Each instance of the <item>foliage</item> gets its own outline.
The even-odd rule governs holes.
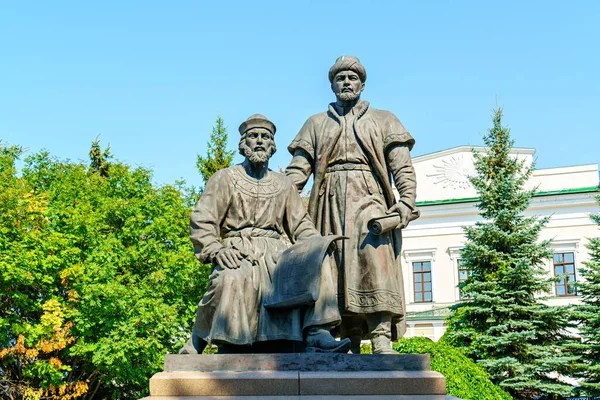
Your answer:
[[[400,353],[415,354],[431,354],[431,369],[444,375],[446,379],[447,394],[466,400],[510,400],[511,396],[496,385],[491,382],[487,373],[479,366],[457,349],[441,343],[436,343],[428,339],[420,337],[415,337],[407,339],[402,339],[394,345],[394,349]]]
[[[73,341],[70,331],[71,323],[64,322],[65,305],[50,293],[38,298],[30,298],[28,292],[19,290],[23,285],[34,286],[41,285],[38,281],[44,278],[40,273],[39,263],[34,261],[47,252],[47,244],[57,238],[48,230],[48,222],[44,215],[47,204],[46,196],[32,192],[26,183],[16,177],[15,160],[23,153],[22,149],[16,146],[5,147],[0,142],[0,272],[0,364],[0,393],[2,398],[16,399],[63,398],[76,397],[87,390],[86,383],[76,379],[63,382],[62,375],[70,371],[70,366],[63,364],[59,357],[60,351]],[[52,265],[46,265],[49,271]],[[27,267],[31,262],[32,268]]]
[[[2,398],[139,398],[146,394],[150,375],[161,370],[164,353],[176,351],[189,336],[197,302],[205,289],[208,271],[195,260],[188,237],[190,204],[195,195],[181,183],[156,187],[151,184],[151,171],[141,168],[132,168],[120,162],[110,162],[108,150],[102,151],[96,141],[92,146],[90,167],[84,164],[58,160],[43,152],[27,157],[21,176],[16,173],[15,162],[23,152],[17,147],[0,146],[0,310],[0,389]]]
[[[89,153],[90,161],[90,169],[99,173],[101,176],[106,177],[108,176],[108,169],[110,165],[109,159],[112,157],[110,151],[110,146],[108,146],[102,152],[99,141],[97,137],[93,142]]]
[[[231,166],[233,160],[234,152],[233,150],[227,152],[228,134],[223,119],[219,116],[216,121],[216,125],[214,126],[208,142],[207,156],[205,157],[198,155],[196,165],[205,183],[209,181],[208,180],[214,173],[223,168]]]
[[[571,393],[572,387],[560,381],[557,374],[568,374],[577,358],[568,352],[563,345],[570,341],[565,329],[568,325],[569,314],[565,308],[547,306],[539,295],[550,292],[554,278],[547,278],[543,265],[552,254],[548,241],[538,242],[538,235],[549,218],[526,217],[522,214],[528,207],[536,190],[523,190],[533,170],[533,166],[526,166],[525,161],[509,156],[513,143],[509,129],[502,126],[502,109],[497,109],[493,117],[493,126],[483,138],[488,150],[484,155],[473,151],[477,175],[470,179],[480,197],[478,205],[483,221],[465,229],[467,243],[461,254],[463,265],[471,271],[470,277],[458,287],[473,300],[457,304],[448,320],[447,341],[453,345],[464,348],[464,352],[483,366],[492,379],[516,398],[529,398],[543,393],[555,396],[565,396]]]
[[[581,377],[583,378],[581,394],[590,395],[600,395],[600,238],[591,238],[587,246],[590,258],[579,271],[584,280],[577,283],[577,292],[581,296],[582,304],[577,307],[576,316],[580,323],[578,326],[583,342],[575,349],[582,354]],[[600,226],[600,215],[591,215],[592,220]]]

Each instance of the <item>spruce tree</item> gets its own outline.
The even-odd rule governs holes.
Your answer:
[[[477,174],[470,179],[479,196],[478,206],[483,221],[464,228],[467,241],[461,255],[464,264],[472,274],[459,288],[472,299],[455,305],[449,318],[447,338],[452,344],[463,347],[466,353],[485,368],[493,380],[516,398],[528,398],[544,393],[553,396],[565,396],[570,394],[572,387],[559,381],[556,375],[566,372],[575,359],[560,346],[568,340],[565,329],[568,325],[568,317],[564,309],[545,305],[540,295],[550,292],[554,278],[549,278],[543,266],[553,254],[548,241],[538,241],[538,236],[549,218],[527,217],[523,215],[536,191],[523,188],[533,172],[533,166],[509,155],[514,143],[508,128],[502,126],[502,109],[495,109],[493,116],[493,127],[482,137],[487,148],[485,153],[473,152]]]
[[[108,175],[110,164],[109,160],[113,157],[110,152],[110,144],[102,151],[100,146],[99,135],[93,142],[89,153],[90,161],[90,170],[96,172],[100,174],[100,176],[107,177]]]
[[[223,119],[219,116],[216,120],[216,124],[213,128],[212,133],[207,144],[207,156],[205,157],[198,155],[196,165],[205,183],[217,171],[223,168],[229,167],[232,163],[234,154],[233,150],[227,151],[228,135]]]
[[[577,284],[577,293],[581,295],[582,303],[577,308],[577,319],[582,323],[578,325],[582,339],[581,345],[577,346],[579,351],[582,353],[581,376],[584,380],[581,386],[583,390],[581,394],[590,395],[600,395],[600,238],[595,238],[591,238],[587,246],[590,258],[579,271],[581,276],[585,279]],[[600,215],[591,215],[592,220],[600,226]]]

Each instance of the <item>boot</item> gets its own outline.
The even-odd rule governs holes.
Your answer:
[[[179,350],[178,354],[201,354],[207,346],[208,344],[206,341],[199,337],[192,334],[191,338],[187,341],[185,345]]]
[[[178,354],[198,354],[197,350],[194,347],[192,342],[192,338],[190,338],[183,347],[179,350]]]
[[[359,336],[354,336],[350,337],[351,346],[350,349],[353,355],[354,354],[361,354],[361,352],[362,336],[358,335]]]
[[[370,331],[371,330],[369,335],[372,346],[372,354],[398,354],[391,348],[391,321],[392,319],[390,315],[386,313],[375,313],[367,316],[367,320]]]
[[[205,340],[198,336],[193,333],[192,334],[191,341],[195,350],[196,350],[197,354],[202,354],[205,348],[206,348],[208,344]]]
[[[372,337],[371,339],[372,349],[372,354],[398,354],[391,348],[391,338],[384,334],[380,334]]]
[[[347,353],[350,348],[350,339],[343,339],[339,341],[336,341],[328,330],[322,327],[310,327],[306,335],[305,344],[306,345],[305,352],[328,352]]]
[[[347,336],[348,337],[349,337],[351,342],[351,346],[350,351],[351,349],[352,354],[360,354],[361,347],[362,341],[363,333],[362,329],[358,328],[352,328]]]

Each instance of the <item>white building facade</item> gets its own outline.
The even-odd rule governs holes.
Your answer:
[[[469,176],[475,174],[471,146],[463,146],[417,157],[412,160],[417,176],[417,203],[422,216],[403,231],[402,267],[404,275],[408,328],[407,337],[424,336],[437,341],[445,332],[444,319],[449,312],[448,307],[461,300],[457,286],[460,281],[467,278],[469,271],[461,267],[460,251],[465,243],[463,227],[472,225],[481,220],[477,206],[477,194],[469,181]],[[580,280],[579,270],[588,257],[587,245],[589,238],[600,236],[598,226],[591,221],[589,215],[599,211],[596,197],[600,194],[598,164],[585,165],[534,170],[527,189],[537,187],[537,193],[525,215],[549,216],[550,220],[541,233],[540,240],[550,239],[555,256],[545,264],[549,276],[566,274],[566,278],[553,286],[548,303],[555,305],[579,302],[574,283]],[[515,148],[510,155],[523,159],[528,163],[532,163],[535,149]],[[484,147],[474,147],[475,151],[484,152]]]

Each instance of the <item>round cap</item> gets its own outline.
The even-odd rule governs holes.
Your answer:
[[[276,131],[276,126],[269,120],[263,115],[259,114],[255,114],[251,116],[239,126],[239,130],[240,134],[243,134],[249,130],[253,128],[264,128],[270,131],[274,135]]]

